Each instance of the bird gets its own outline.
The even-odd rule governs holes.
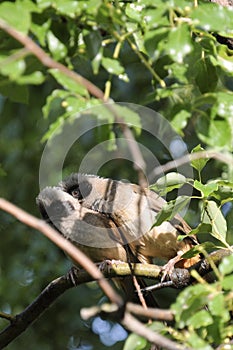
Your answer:
[[[127,244],[130,248],[133,254],[136,255],[138,260],[143,263],[152,263],[154,258],[162,258],[166,260],[174,259],[174,262],[178,262],[183,254],[199,243],[194,235],[189,235],[191,228],[180,215],[175,215],[171,221],[165,221],[160,225],[152,228],[157,215],[167,202],[154,191],[147,188],[142,188],[138,185],[134,184],[86,174],[73,173],[58,185],[62,190],[78,200],[81,205],[86,208],[91,209],[108,217],[116,224],[119,232],[121,244]],[[190,261],[185,261],[191,259],[184,259],[183,264],[180,261],[180,266],[184,267],[188,266],[199,258],[195,257]],[[182,234],[186,237],[181,241],[176,239]]]
[[[167,202],[154,191],[128,182],[119,181],[88,174],[74,173],[55,186],[44,188],[37,197],[36,201],[43,218],[59,232],[87,255],[94,263],[115,262],[126,262],[130,264],[132,275],[125,278],[115,278],[114,283],[123,290],[126,300],[140,303],[143,301],[135,291],[136,287],[132,267],[134,263],[152,264],[155,258],[165,259],[166,263],[163,267],[162,282],[167,276],[171,277],[174,267],[188,268],[196,263],[200,259],[198,255],[188,259],[183,259],[182,255],[199,243],[194,235],[190,235],[191,227],[177,214],[169,221],[164,221],[160,226],[153,226],[157,215]],[[159,303],[153,294],[147,292],[144,296],[144,302],[151,307],[159,307]],[[147,284],[143,278],[137,278],[137,284],[142,290],[146,290]],[[178,236],[184,234],[184,240],[178,240]]]
[[[196,237],[189,234],[192,228],[177,214],[169,221],[164,221],[160,226],[153,226],[157,215],[167,202],[155,192],[151,190],[132,183],[120,181],[88,174],[73,173],[54,187],[47,187],[40,192],[36,201],[42,216],[46,220],[64,236],[79,248],[96,263],[108,260],[121,261],[131,263],[137,262],[144,263],[153,263],[153,258],[162,258],[167,262],[164,268],[165,274],[170,274],[175,266],[187,268],[199,260],[198,256],[183,260],[182,255],[198,244]],[[183,234],[184,240],[176,239]]]

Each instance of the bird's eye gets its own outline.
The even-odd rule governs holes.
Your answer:
[[[85,198],[90,194],[92,189],[92,185],[86,181],[82,181],[84,182],[79,183],[77,187],[77,185],[69,190],[68,189],[68,193],[72,195],[72,196],[80,201],[81,201]]]
[[[79,188],[76,188],[71,191],[71,195],[75,198],[80,199],[80,197],[81,197]]]

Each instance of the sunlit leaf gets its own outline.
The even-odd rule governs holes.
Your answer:
[[[36,71],[29,75],[23,75],[18,78],[17,81],[20,84],[31,84],[38,85],[43,83],[45,79],[45,77],[40,71]]]
[[[229,124],[229,121],[225,119],[221,120],[217,120],[207,119],[200,117],[197,122],[196,125],[197,134],[200,139],[201,140],[210,146],[214,147],[218,144],[218,148],[222,148],[230,150],[232,150],[232,126],[230,122]]]
[[[213,182],[211,182],[207,184],[202,184],[200,181],[196,180],[194,182],[194,187],[202,193],[203,197],[207,197],[211,195],[212,193],[218,189],[218,187],[217,183]]]
[[[213,319],[208,311],[204,310],[201,310],[199,311],[190,317],[187,323],[195,329],[202,328],[200,327],[205,327],[213,323]]]
[[[87,92],[86,88],[79,83],[73,79],[69,77],[62,72],[56,69],[50,69],[49,71],[58,82],[58,83],[62,85],[63,87],[71,92],[85,96],[88,96],[88,92]]]
[[[161,194],[159,195],[164,195],[169,192],[173,190],[173,189],[177,189],[181,187],[186,183],[189,181],[186,178],[186,177],[179,173],[173,172],[172,172],[158,179],[155,184],[151,185],[150,188],[151,189],[157,192],[157,191]]]
[[[224,30],[228,32],[232,32],[232,28],[233,14],[232,10],[226,7],[220,6],[218,4],[206,3],[205,3],[200,6],[197,6],[191,14],[191,18],[193,19],[196,26],[205,30],[206,31],[222,31]]]
[[[112,74],[119,75],[124,73],[124,69],[123,67],[118,60],[110,58],[104,57],[103,57],[101,62],[103,66],[108,72],[108,73]]]
[[[28,31],[30,26],[31,18],[30,13],[25,3],[24,4],[19,2],[13,3],[6,1],[5,1],[0,4],[0,18],[17,30],[23,33],[27,34]]]
[[[233,272],[233,253],[232,255],[225,257],[224,257],[219,266],[219,271],[224,275],[225,275],[229,274]],[[233,287],[233,284],[232,285]]]
[[[210,159],[201,158],[201,157],[197,159],[193,159],[191,162],[192,167],[196,169],[199,173],[202,170],[208,161]],[[191,153],[201,152],[205,150],[199,145],[198,145],[194,148],[193,148]]]
[[[155,222],[152,227],[161,225],[164,221],[166,221],[170,220],[179,212],[186,207],[189,203],[191,198],[188,196],[180,196],[175,200],[173,200],[165,204],[161,210],[157,215],[155,221]]]
[[[18,79],[24,72],[26,68],[26,64],[24,60],[25,59],[16,59],[4,56],[3,56],[1,57],[0,58],[0,71],[2,75],[9,76],[10,80],[14,81]]]
[[[63,59],[67,54],[67,49],[65,45],[54,35],[52,31],[48,31],[47,36],[48,45],[51,52],[54,58],[57,60]]]
[[[144,338],[134,333],[130,334],[126,341],[124,345],[123,350],[143,350],[147,348],[147,340]]]
[[[168,37],[168,41],[166,45],[166,48],[168,51],[169,56],[175,61],[179,63],[182,63],[186,55],[190,53],[192,51],[193,47],[191,40],[190,31],[187,26],[184,24],[183,25],[176,27],[172,28]]]
[[[190,112],[186,110],[181,110],[181,111],[177,113],[174,117],[171,122],[171,124],[173,127],[177,132],[182,134],[182,130],[186,127],[188,120],[191,116]]]
[[[204,209],[203,222],[207,224],[211,224],[212,228],[211,234],[223,243],[226,244],[226,238],[227,226],[226,221],[220,209],[214,201],[205,201]]]

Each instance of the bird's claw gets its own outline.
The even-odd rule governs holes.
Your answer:
[[[111,259],[113,260],[107,259],[105,260],[104,261],[100,263],[99,268],[100,271],[103,272],[107,270],[108,273],[110,273],[111,267],[115,264],[117,266],[121,263],[123,262],[121,260],[117,260]]]
[[[178,255],[168,261],[163,267],[161,271],[162,276],[161,278],[161,282],[162,282],[166,281],[168,276],[171,281],[171,277],[174,270],[175,264],[180,260],[180,256]]]

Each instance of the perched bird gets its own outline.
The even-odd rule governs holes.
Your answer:
[[[187,236],[182,241],[178,241],[177,237],[182,234],[187,235],[191,230],[188,224],[177,214],[170,222],[166,221],[159,226],[152,227],[155,221],[156,215],[165,206],[166,201],[155,192],[148,189],[143,189],[139,186],[134,184],[103,178],[93,175],[86,175],[77,173],[71,175],[58,185],[62,190],[78,200],[82,207],[91,209],[106,216],[114,222],[119,231],[117,241],[123,244],[127,244],[132,252],[140,262],[147,263],[152,263],[152,258],[162,258],[169,260],[174,258],[174,262],[181,260],[181,256],[192,247],[198,243],[195,236]],[[194,259],[180,261],[180,266],[187,267],[195,262],[199,258],[194,256]]]
[[[152,263],[152,258],[163,258],[167,260],[173,259],[168,267],[172,267],[178,260],[181,267],[187,267],[195,263],[198,257],[182,261],[181,255],[197,244],[196,238],[192,236],[187,236],[181,241],[176,238],[181,234],[188,234],[191,230],[187,223],[177,214],[170,222],[166,221],[159,226],[155,226],[151,229],[157,214],[166,202],[156,193],[148,189],[143,189],[137,185],[91,175],[75,173],[71,175],[56,187],[48,187],[41,191],[36,201],[43,217],[48,220],[62,234],[80,248],[95,262],[111,259],[125,261],[138,261],[144,263]]]

